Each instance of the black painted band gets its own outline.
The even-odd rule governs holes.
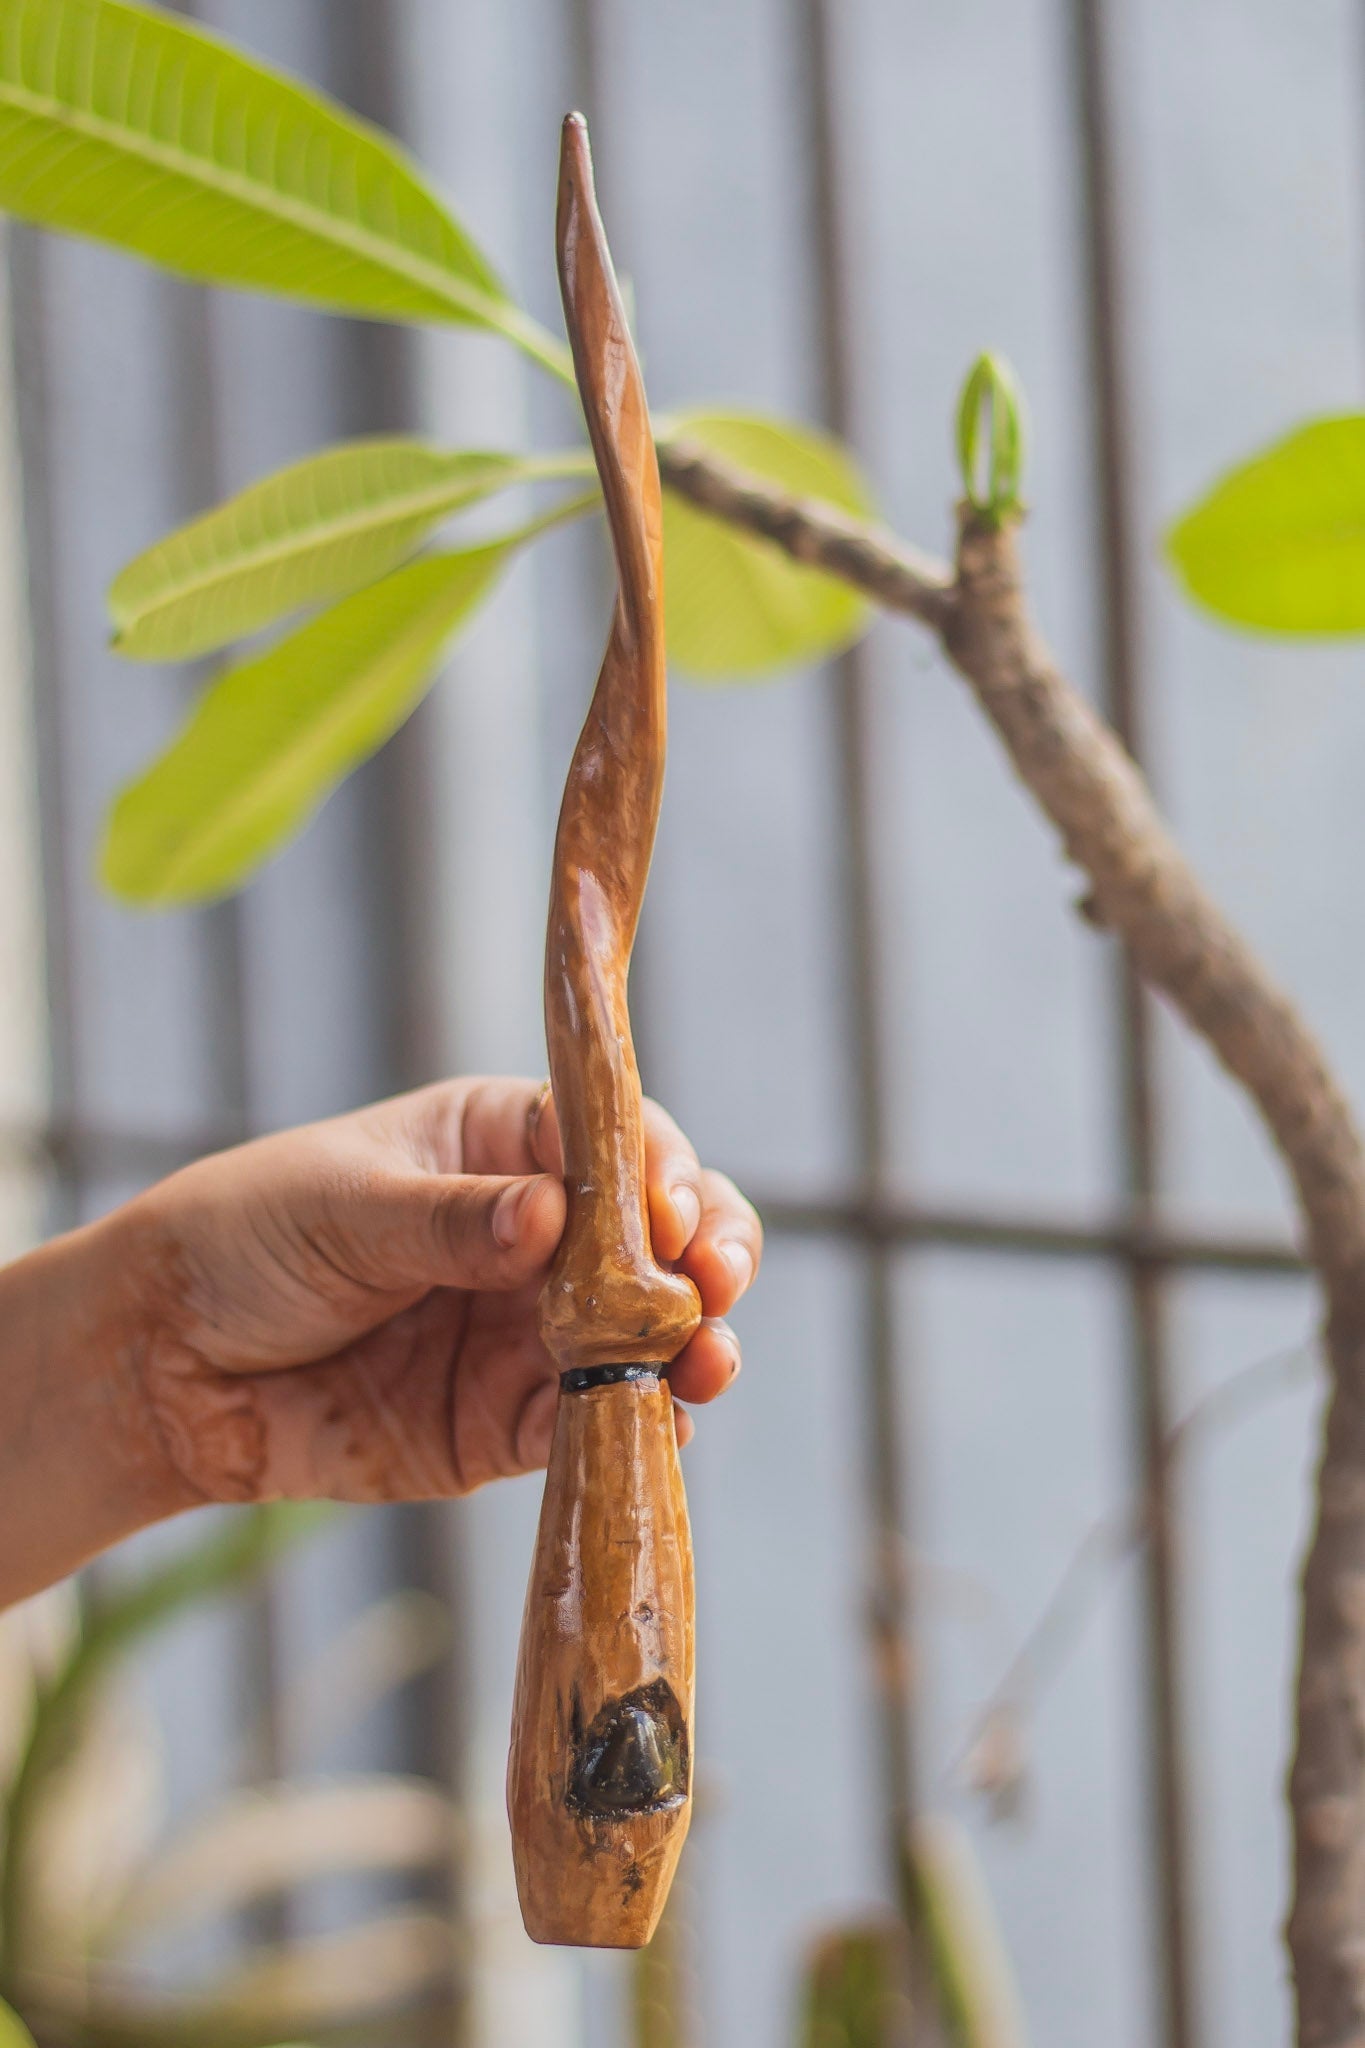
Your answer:
[[[623,1384],[639,1384],[645,1386],[658,1386],[662,1371],[661,1365],[648,1363],[629,1364],[604,1364],[599,1366],[569,1369],[560,1375],[560,1389],[566,1393],[574,1393],[604,1386]]]

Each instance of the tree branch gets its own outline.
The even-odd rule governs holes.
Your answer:
[[[1285,1162],[1297,1194],[1310,1255],[1325,1290],[1331,1390],[1319,1478],[1317,1514],[1304,1574],[1296,1756],[1289,1784],[1295,1843],[1295,1897],[1287,1932],[1295,1974],[1302,2048],[1365,2048],[1365,1147],[1344,1093],[1301,1014],[1205,890],[1159,816],[1145,781],[1115,735],[1063,676],[1028,618],[1012,522],[993,526],[966,508],[961,515],[955,574],[873,528],[815,502],[786,497],[692,445],[666,441],[659,450],[664,481],[699,508],[774,543],[798,560],[838,576],[880,604],[930,627],[993,725],[1019,775],[1092,885],[1089,913],[1123,941],[1141,978],[1165,995],[1252,1100]]]
[[[888,609],[906,614],[937,630],[942,628],[952,597],[952,577],[948,567],[823,502],[781,494],[754,477],[682,438],[667,438],[657,443],[661,480],[700,509],[775,543],[797,561],[837,576]]]

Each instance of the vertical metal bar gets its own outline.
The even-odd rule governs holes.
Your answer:
[[[431,965],[436,918],[429,882],[436,800],[429,764],[433,755],[429,707],[423,705],[359,778],[371,879],[370,899],[364,908],[375,954],[374,988],[384,991],[383,1045],[387,1087],[406,1088],[439,1075],[444,1061],[437,978]],[[467,1804],[472,1717],[466,1656],[468,1605],[459,1511],[447,1503],[396,1509],[389,1534],[397,1583],[422,1587],[439,1598],[451,1617],[451,1651],[439,1670],[409,1689],[403,1742],[411,1765],[444,1785],[458,1803]],[[335,87],[347,103],[391,133],[403,131],[402,12],[393,0],[372,0],[367,7],[341,10],[329,21]],[[412,338],[394,327],[358,322],[346,326],[341,401],[346,432],[412,431],[420,422]],[[434,1889],[452,1929],[450,2048],[462,2048],[472,2037],[469,1878],[455,1843]]]
[[[215,357],[211,302],[206,291],[167,280],[162,284],[169,362],[167,401],[169,440],[173,450],[178,517],[188,518],[212,506],[223,494],[221,392]],[[199,913],[209,988],[206,1010],[211,1037],[214,1073],[222,1099],[212,1107],[228,1128],[247,1132],[252,1125],[247,1018],[245,1010],[244,939],[240,909],[235,898]],[[203,665],[195,680],[202,682],[209,670]]]
[[[218,368],[212,298],[206,290],[168,279],[161,283],[168,341],[168,409],[178,517],[189,518],[217,503],[225,493],[223,390]],[[213,1107],[230,1128],[247,1134],[255,1125],[246,978],[246,937],[239,899],[231,898],[200,913],[213,1073],[221,1100]],[[284,1624],[274,1577],[268,1573],[246,1598],[240,1627],[246,1696],[240,1707],[255,1739],[248,1769],[265,1781],[279,1780],[289,1769],[280,1710],[285,1683]],[[243,1919],[251,1938],[269,1944],[287,1944],[294,1930],[294,1916],[286,1894],[259,1901]],[[213,26],[207,0],[176,0],[180,11],[192,21]],[[211,665],[199,663],[197,681],[204,681]]]
[[[206,291],[170,280],[160,282],[168,344],[167,426],[173,457],[178,517],[191,517],[217,502],[224,494],[222,391],[216,358],[212,302]],[[245,936],[239,903],[233,898],[200,913],[206,993],[205,1010],[211,1039],[212,1067],[219,1097],[214,1109],[230,1128],[248,1132],[254,1122],[246,1003]],[[283,1681],[282,1626],[277,1592],[268,1576],[247,1596],[241,1626],[246,1697],[241,1706],[255,1735],[252,1769],[265,1780],[279,1779],[288,1767],[279,1712]],[[283,1894],[258,1904],[246,1921],[253,1938],[273,1944],[289,1940],[292,1916]],[[196,0],[182,0],[181,12],[202,21],[206,11]]]
[[[916,1810],[911,1607],[906,1559],[906,1490],[902,1403],[903,1338],[896,1328],[889,1248],[868,1240],[862,1250],[864,1309],[862,1360],[864,1461],[867,1489],[873,1671],[888,1870],[898,1889],[903,1888],[907,1832]],[[848,1022],[857,1176],[869,1200],[882,1190],[885,1178],[885,1052],[882,1037],[876,920],[875,850],[869,766],[872,744],[872,683],[865,647],[858,645],[837,661],[832,681],[847,956]],[[853,427],[853,375],[846,317],[850,299],[838,200],[834,90],[830,64],[836,29],[836,0],[794,0],[793,46],[802,56],[803,117],[810,176],[808,201],[813,232],[816,331],[821,407],[832,430],[847,438]]]
[[[1160,1267],[1130,1259],[1125,1267],[1129,1312],[1128,1366],[1135,1447],[1143,1487],[1153,1504],[1152,1537],[1142,1556],[1146,1648],[1146,1759],[1164,2036],[1169,2048],[1194,2048],[1198,2038],[1190,1918],[1193,1883],[1190,1807],[1182,1733],[1177,1540],[1164,1444],[1175,1422],[1167,1292]],[[1140,760],[1144,741],[1131,426],[1131,387],[1126,356],[1113,133],[1102,0],[1071,0],[1073,100],[1079,141],[1082,248],[1085,276],[1097,522],[1103,706],[1131,753]],[[1126,957],[1120,964],[1116,1002],[1120,1083],[1120,1141],[1125,1190],[1135,1226],[1153,1224],[1160,1192],[1160,1131],[1150,1001]]]
[[[222,399],[215,356],[211,298],[202,288],[165,280],[161,285],[168,339],[169,375],[168,405],[178,516],[189,517],[216,503],[224,491]],[[251,1094],[243,964],[242,919],[236,899],[201,913],[210,988],[209,1014],[214,1069],[224,1101],[215,1107],[230,1125],[245,1132],[251,1125]],[[179,0],[180,11],[192,20],[206,21],[207,10],[200,0]]]
[[[386,1086],[409,1087],[438,1074],[443,1051],[434,976],[429,968],[434,910],[427,882],[435,800],[429,769],[432,748],[430,706],[423,704],[357,780],[365,824],[370,890],[362,909],[375,957],[374,985],[385,992],[381,1042]],[[410,433],[420,424],[412,337],[398,327],[359,321],[343,324],[339,404],[343,433]],[[402,19],[391,0],[373,0],[364,8],[339,10],[328,22],[333,87],[347,104],[390,133],[402,131],[399,55]]]
[[[52,501],[51,397],[46,340],[46,242],[37,231],[11,222],[6,229],[11,338],[15,391],[15,427],[20,457],[30,653],[30,683],[37,758],[39,851],[42,891],[50,1081],[50,1120],[54,1125],[78,1128],[81,1118],[76,1069],[74,1017],[78,991],[74,951],[64,719],[65,677],[60,656],[53,564],[56,559],[55,517]],[[53,1160],[49,1207],[54,1229],[67,1229],[80,1220],[84,1177],[76,1148],[64,1148]]]

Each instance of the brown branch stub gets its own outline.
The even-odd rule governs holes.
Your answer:
[[[968,516],[961,525],[957,595],[944,643],[1005,743],[1016,769],[1058,829],[1071,857],[1087,871],[1103,921],[1124,940],[1140,975],[1168,997],[1255,1103],[1290,1171],[1328,1304],[1327,1345],[1333,1385],[1319,1476],[1317,1515],[1304,1574],[1295,1760],[1289,1785],[1295,1844],[1294,1903],[1287,1931],[1296,1984],[1301,2048],[1365,2048],[1365,1153],[1351,1108],[1304,1019],[1200,884],[1159,817],[1144,782],[1117,739],[1059,673],[1028,620],[1020,583],[1016,537],[1008,527],[993,532]]]
[[[976,695],[1023,781],[1062,836],[1069,858],[1090,877],[1088,913],[1124,941],[1144,979],[1164,993],[1252,1097],[1284,1158],[1299,1196],[1314,1263],[1337,1291],[1359,1297],[1365,1331],[1365,1151],[1350,1106],[1301,1015],[1199,882],[1161,819],[1141,774],[1112,731],[1063,677],[1028,617],[1020,576],[1015,522],[993,526],[961,509],[956,574],[893,537],[819,501],[791,498],[695,444],[667,438],[658,444],[662,480],[698,507],[776,544],[797,560],[839,576],[880,604],[930,626]]]
[[[1299,2048],[1361,2048],[1365,2041],[1365,1397],[1365,1347],[1357,1325],[1350,1333],[1329,1319],[1328,1351],[1334,1377],[1318,1474],[1317,1512],[1302,1581],[1302,1638],[1297,1691],[1297,1738],[1288,1787],[1294,1838],[1293,1904],[1285,1929],[1296,1981]]]
[[[887,608],[908,614],[939,630],[952,602],[952,577],[947,567],[826,503],[780,493],[742,469],[681,438],[668,437],[657,443],[662,482],[701,510],[775,543],[795,560],[839,577]]]
[[[1018,774],[1090,880],[1090,914],[1122,940],[1143,980],[1164,994],[1253,1101],[1289,1170],[1327,1305],[1326,1343],[1332,1386],[1318,1484],[1317,1513],[1304,1574],[1295,1761],[1290,1779],[1295,1883],[1287,1934],[1295,1978],[1300,2048],[1365,2048],[1365,1147],[1343,1091],[1300,1013],[1199,882],[1162,820],[1140,773],[1114,733],[1063,677],[1028,617],[1018,562],[1016,521],[992,525],[962,510],[955,576],[892,538],[822,504],[788,498],[697,448],[670,441],[659,448],[664,480],[696,505],[785,549],[794,558],[839,576],[884,606],[933,629],[995,728]]]
[[[1016,531],[1007,524],[995,530],[965,515],[959,540],[957,598],[946,619],[943,643],[1001,737],[1017,772],[1060,833],[1069,856],[1090,878],[1095,905],[1106,926],[1123,939],[1143,979],[1166,995],[1256,1103],[1290,1171],[1300,1199],[1313,1259],[1333,1293],[1365,1297],[1365,1153],[1350,1106],[1300,1013],[1200,884],[1158,813],[1143,778],[1117,738],[1061,674],[1028,619],[1020,581]]]

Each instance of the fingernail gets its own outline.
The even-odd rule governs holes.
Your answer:
[[[753,1277],[754,1265],[752,1255],[745,1246],[736,1241],[730,1241],[720,1245],[720,1252],[734,1275],[738,1289],[742,1292],[748,1287]]]
[[[670,1189],[670,1198],[683,1227],[685,1240],[690,1242],[699,1225],[701,1213],[700,1202],[695,1190],[688,1185],[682,1184]]]
[[[506,1188],[496,1202],[492,1217],[491,1227],[495,1241],[504,1248],[513,1248],[519,1239],[525,1205],[534,1182],[522,1179]]]
[[[741,1352],[739,1352],[739,1339],[729,1324],[717,1315],[707,1315],[705,1328],[712,1333],[712,1337],[720,1337],[722,1345],[731,1356],[731,1378],[723,1383],[727,1386],[738,1376],[741,1363]]]

